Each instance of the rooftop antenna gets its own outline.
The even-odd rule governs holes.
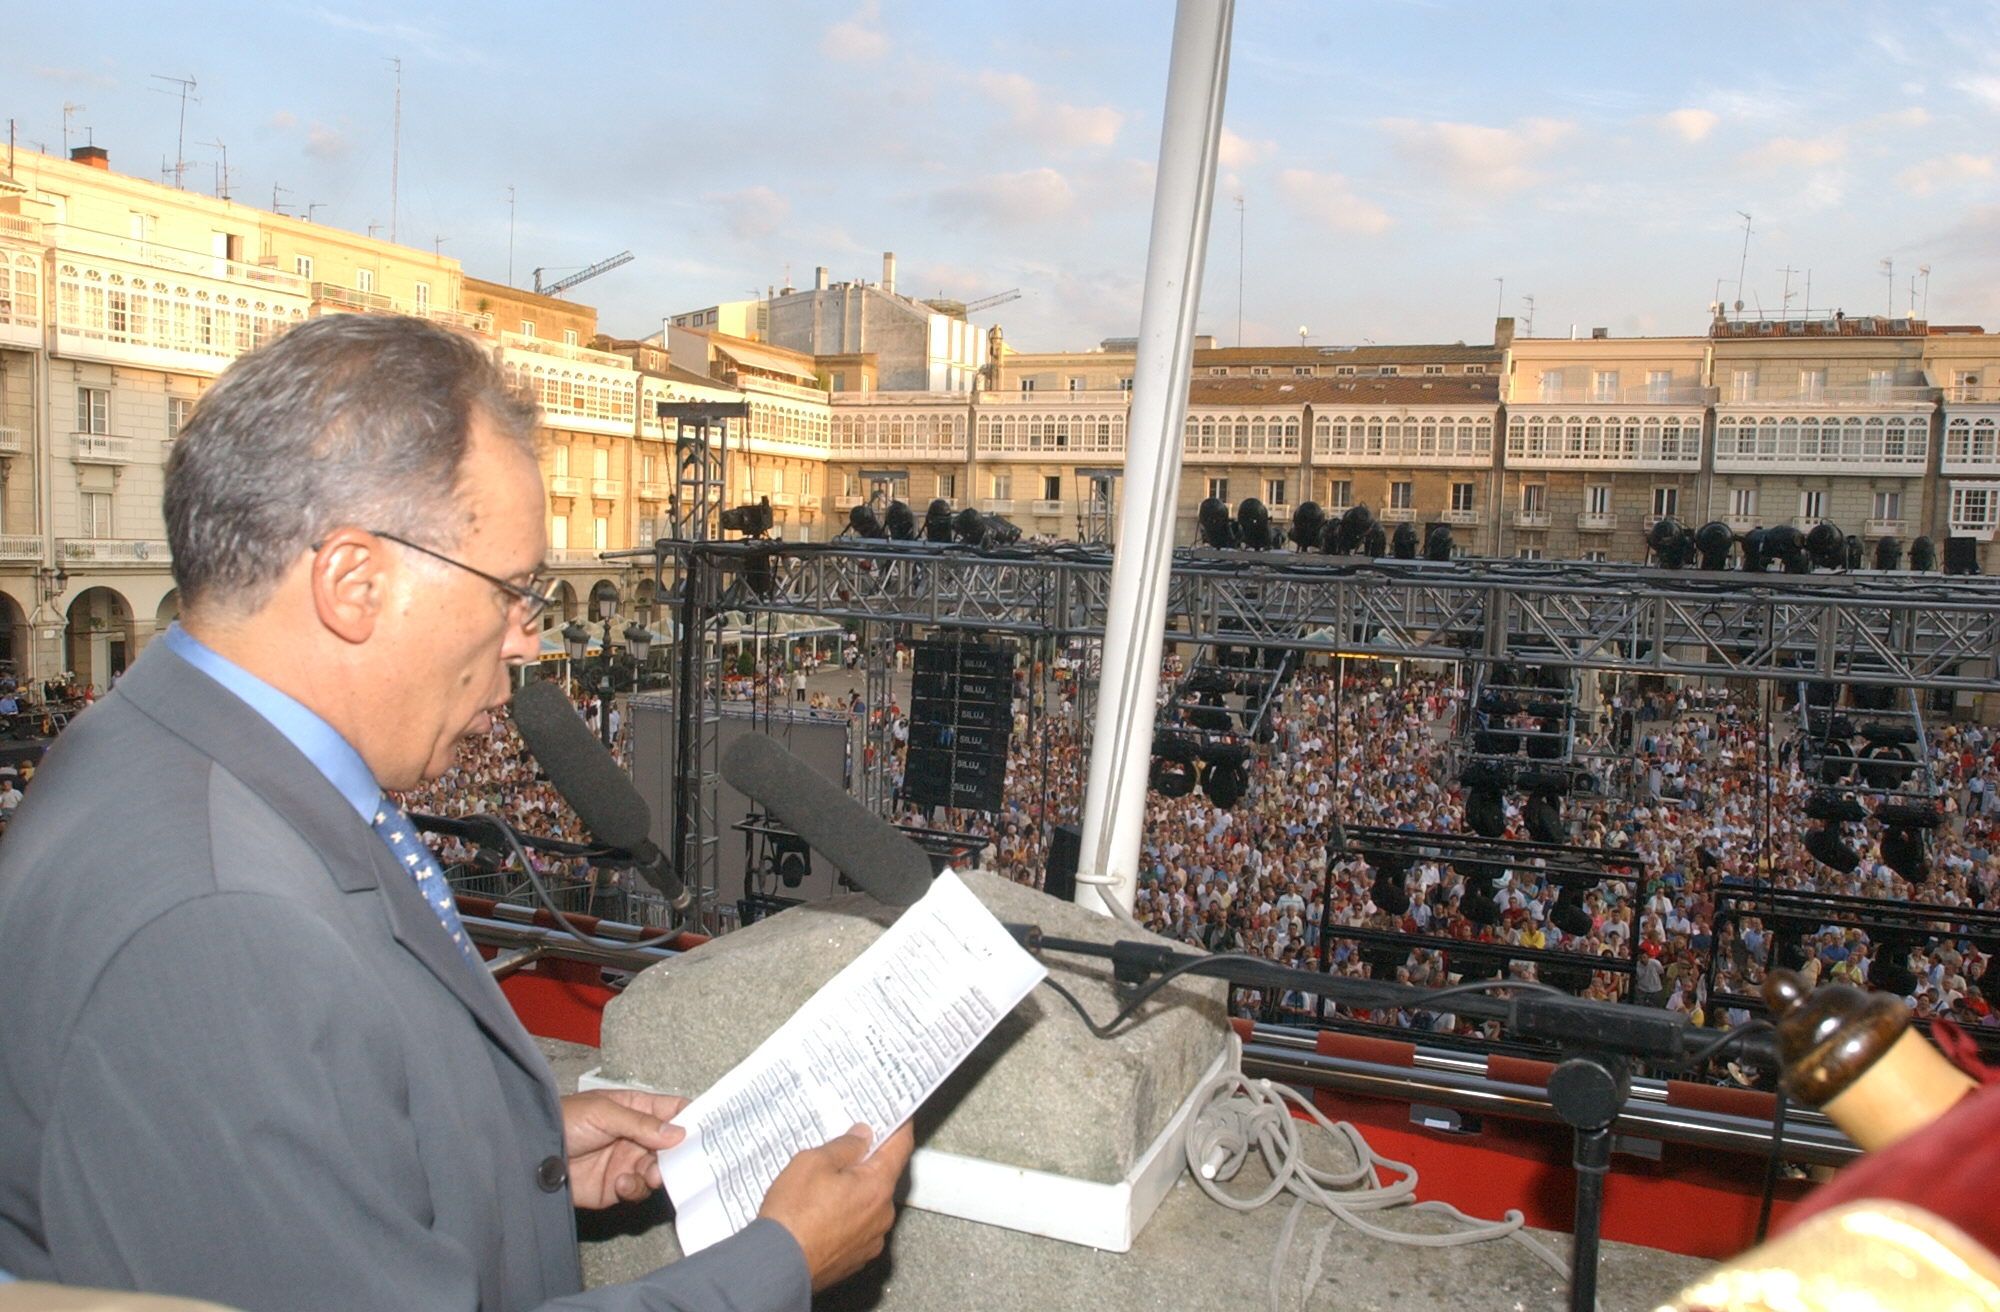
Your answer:
[[[65,102],[62,106],[63,126],[63,157],[68,159],[70,147],[70,124],[73,116],[87,109],[86,105],[70,102]]]
[[[400,154],[401,86],[401,75],[402,67],[400,58],[392,57],[387,61],[393,66],[395,84],[392,141],[392,211],[389,240],[394,243],[397,239]]]
[[[514,184],[508,184],[507,191],[509,210],[508,282],[510,288],[514,283],[515,223],[516,199],[516,190]]]
[[[1504,275],[1493,279],[1497,283],[1495,321],[1504,316]]]
[[[1752,228],[1752,216],[1747,212],[1737,211],[1744,221],[1744,238],[1739,267],[1739,273],[1734,308],[1740,315],[1744,308],[1743,294],[1744,290],[1744,275],[1747,268],[1747,254]]]
[[[434,236],[434,255],[441,258],[441,250],[442,244],[447,238],[441,234]]]
[[[1781,317],[1789,317],[1789,303],[1792,298],[1791,285],[1792,276],[1800,271],[1788,265],[1776,271],[1784,275],[1785,279],[1781,303]]]
[[[219,139],[198,144],[216,149],[221,156],[216,166],[216,180],[214,193],[217,198],[226,201],[231,200],[231,193],[226,144]]]
[[[291,194],[289,189],[283,188],[274,182],[272,190],[272,203],[271,207],[273,212],[280,215],[289,215],[280,198],[281,194]]]
[[[1535,307],[1535,297],[1531,294],[1524,294],[1522,299],[1526,308],[1524,319],[1524,337],[1532,338]]]
[[[315,222],[314,213],[319,208],[324,208],[328,207],[327,203],[317,202],[309,202],[306,208],[304,216],[307,222]]]
[[[1297,330],[1302,349],[1306,345],[1309,334],[1309,328],[1305,325],[1300,325]]]
[[[1806,277],[1803,313],[1805,317],[1810,318],[1810,295],[1812,271],[1809,267],[1805,272]]]
[[[1893,257],[1884,257],[1879,263],[1885,277],[1888,281],[1888,313],[1890,317],[1894,316],[1893,304],[1894,286],[1894,268]]]
[[[1233,199],[1239,218],[1239,287],[1236,344],[1239,349],[1242,345],[1243,327],[1244,281],[1245,221],[1246,202],[1244,196],[1239,194]]]
[[[185,111],[190,100],[201,103],[194,93],[197,83],[193,77],[179,78],[166,75],[150,75],[155,79],[177,86],[180,105],[174,170],[176,187],[184,190],[184,174],[187,162],[185,158]],[[154,88],[163,94],[176,94],[163,88]]]
[[[366,235],[371,239],[375,238],[379,232],[382,226],[381,222],[372,220],[367,224]]]
[[[1920,317],[1928,323],[1928,293],[1931,269],[1928,264],[1919,265],[1919,272],[1923,281],[1923,290]]]

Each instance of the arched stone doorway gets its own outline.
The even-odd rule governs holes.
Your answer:
[[[163,634],[179,618],[179,607],[178,588],[169,590],[160,602],[155,614],[155,634]]]
[[[100,694],[109,688],[114,676],[122,674],[136,650],[132,608],[122,593],[104,585],[87,588],[68,606],[65,636],[65,669],[74,674],[78,686],[93,685]]]
[[[602,620],[601,601],[606,598],[610,600],[614,614],[618,612],[621,599],[616,583],[609,579],[600,579],[593,585],[590,595],[590,606],[585,618],[586,622],[598,622]]]
[[[577,616],[578,598],[573,586],[568,580],[557,580],[551,589],[556,602],[542,615],[542,626],[545,631],[560,627]]]
[[[18,679],[25,679],[28,674],[32,637],[25,612],[19,602],[9,595],[0,592],[0,672],[10,673]]]

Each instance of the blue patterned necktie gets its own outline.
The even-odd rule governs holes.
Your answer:
[[[427,845],[422,842],[409,818],[384,795],[370,824],[410,876],[427,903],[461,952],[475,969],[486,970],[486,964],[471,941],[458,914],[448,881]]]

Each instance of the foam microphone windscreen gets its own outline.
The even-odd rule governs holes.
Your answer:
[[[512,699],[513,719],[528,747],[553,786],[576,813],[587,831],[600,843],[650,857],[655,853],[650,837],[651,818],[649,808],[621,767],[586,725],[565,693],[554,683],[535,681],[524,686]]]
[[[723,753],[721,772],[733,787],[771,813],[822,856],[879,901],[890,906],[911,906],[927,892],[933,877],[929,857],[900,831],[764,734],[748,732]]]

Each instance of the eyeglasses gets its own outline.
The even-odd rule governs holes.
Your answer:
[[[528,628],[557,600],[546,591],[550,581],[538,574],[531,577],[527,585],[518,584],[491,574],[452,557],[392,533],[379,530],[370,530],[374,535],[391,541],[472,574],[497,588],[507,599],[509,620],[521,628]]]

